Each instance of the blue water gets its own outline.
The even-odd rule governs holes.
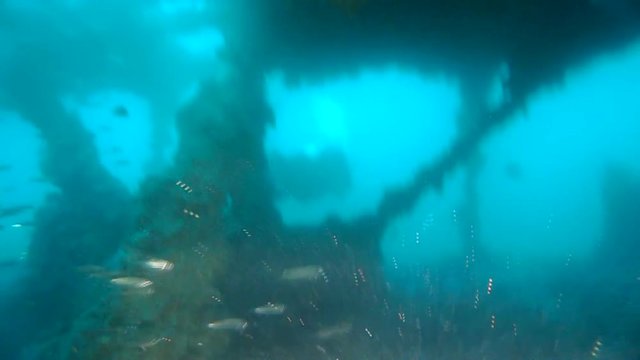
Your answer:
[[[554,9],[545,21],[555,24],[557,34],[545,44],[545,30],[530,34],[537,18],[518,23],[516,7],[489,7],[426,5],[450,15],[451,21],[424,22],[413,1],[320,1],[296,4],[274,0],[272,8],[254,1],[70,1],[0,0],[0,317],[0,359],[640,359],[640,102],[640,10],[632,1],[522,4],[522,12]],[[510,25],[521,38],[471,31],[476,17]],[[600,20],[624,25],[601,34]],[[430,25],[449,41],[432,41]]]

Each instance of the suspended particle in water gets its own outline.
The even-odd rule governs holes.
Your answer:
[[[476,288],[474,299],[474,309],[478,310],[480,299],[479,290],[477,289]]]
[[[487,290],[487,295],[490,295],[492,293],[493,287],[493,279],[490,277],[488,281]]]
[[[273,271],[271,267],[267,262],[263,260],[261,263],[262,263],[262,264],[268,272],[272,272]]]
[[[572,254],[569,254],[565,263],[565,266],[569,267],[568,266],[570,265],[572,258]]]
[[[358,268],[357,270],[359,275],[360,275],[360,278],[363,283],[367,282],[366,281],[366,278],[364,274],[364,270],[363,272],[362,268]]]
[[[364,329],[367,334],[369,337],[369,338],[373,338],[373,336],[371,332],[368,328],[366,328]]]
[[[202,243],[200,242],[199,242],[193,247],[193,251],[203,259],[208,251],[208,247]]]
[[[559,295],[556,302],[556,308],[560,308],[562,301],[563,297],[563,293],[559,293]]]
[[[516,336],[517,336],[517,326],[514,322],[512,325],[513,329],[513,335]]]
[[[311,302],[309,303],[312,308],[316,311],[319,311],[319,309],[317,305],[313,302]]]
[[[324,270],[325,269],[320,268],[320,274],[323,279],[326,285],[327,284],[329,283],[329,279]]]
[[[180,187],[183,190],[188,193],[190,193],[194,190],[192,188],[180,180],[179,179],[176,183],[176,186]]]
[[[602,345],[603,345],[602,341],[599,338],[595,340],[595,341],[591,351],[591,355],[593,358],[597,358],[599,355],[601,351]]]
[[[404,312],[398,312],[398,317],[401,322],[404,323],[406,322],[406,316]]]
[[[421,230],[424,231],[429,227],[430,227],[433,225],[434,221],[434,217],[432,213],[429,213],[426,218],[422,223],[422,225]]]
[[[447,333],[452,331],[452,322],[450,320],[446,320],[446,322],[445,320],[442,326],[443,329],[444,330],[442,331]]]
[[[200,215],[192,211],[187,209],[183,209],[183,213],[187,215],[191,216],[197,219],[201,218],[200,217]]]
[[[495,314],[492,314],[491,316],[490,325],[491,329],[495,329],[496,322],[495,318]]]

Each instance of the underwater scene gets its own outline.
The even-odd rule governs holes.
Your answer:
[[[236,360],[640,360],[640,0],[0,0],[0,360],[75,359]]]

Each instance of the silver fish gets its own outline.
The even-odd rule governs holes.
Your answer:
[[[281,279],[287,281],[313,281],[318,279],[323,273],[322,267],[315,265],[311,265],[307,266],[297,267],[285,269],[282,274]]]
[[[150,287],[154,283],[147,279],[136,277],[118,277],[117,278],[113,278],[110,282],[115,285],[127,288],[134,289],[142,289]]]
[[[153,339],[138,345],[139,348],[143,351],[145,351],[150,348],[153,347],[159,343],[163,341],[167,342],[171,342],[172,340],[171,338],[165,337],[158,337],[160,338],[155,338]]]
[[[174,268],[174,264],[171,262],[167,260],[155,258],[150,258],[143,263],[146,268],[148,269],[162,271],[170,271]]]
[[[320,340],[327,340],[335,338],[344,336],[350,333],[352,329],[352,323],[342,323],[332,326],[326,327],[319,329],[316,333],[316,338]]]
[[[77,271],[86,274],[91,278],[114,278],[118,277],[119,273],[114,271],[107,270],[107,269],[101,266],[95,265],[85,265],[77,267]]]
[[[267,316],[278,315],[282,315],[287,307],[283,304],[279,304],[267,303],[266,305],[260,306],[253,309],[253,313],[257,315],[263,315]]]
[[[248,326],[248,322],[246,320],[237,318],[229,318],[210,323],[206,326],[210,329],[214,330],[243,332],[246,328]]]

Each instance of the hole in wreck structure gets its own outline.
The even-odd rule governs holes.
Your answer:
[[[490,336],[474,334],[459,328],[478,321],[477,331],[496,330],[496,317],[508,316],[508,323],[501,326],[502,336],[510,336],[514,342],[494,353],[514,353],[524,326],[555,333],[549,337],[530,334],[527,340],[541,351],[545,342],[561,338],[554,328],[578,325],[584,339],[566,341],[563,351],[570,354],[580,347],[600,348],[601,339],[587,345],[587,338],[599,331],[586,325],[572,323],[571,317],[578,313],[600,318],[589,311],[608,312],[617,300],[600,307],[590,302],[585,308],[565,310],[577,303],[591,285],[579,281],[591,266],[600,266],[603,260],[599,250],[608,235],[603,226],[605,208],[601,198],[609,162],[620,163],[631,173],[638,173],[633,159],[619,151],[634,148],[632,137],[620,136],[621,128],[635,135],[639,128],[629,123],[637,112],[626,96],[576,107],[585,98],[603,99],[609,97],[599,83],[606,77],[624,94],[626,79],[617,66],[636,68],[636,46],[618,54],[620,63],[598,60],[570,73],[561,89],[548,89],[529,99],[527,113],[516,113],[503,128],[481,141],[474,160],[449,173],[438,191],[423,192],[414,210],[388,223],[380,234],[383,274],[367,273],[367,261],[346,246],[346,255],[336,250],[325,280],[338,278],[340,285],[331,285],[333,291],[346,293],[332,300],[345,307],[355,306],[343,297],[382,296],[366,294],[367,283],[377,276],[391,290],[378,305],[384,321],[358,313],[357,306],[345,312],[344,308],[314,319],[322,323],[340,316],[349,318],[349,324],[365,332],[355,337],[377,339],[384,336],[409,343],[401,354],[420,352],[408,337],[422,338],[424,327],[441,334],[458,334],[466,337],[464,346],[497,346]],[[328,254],[315,240],[342,246],[340,232],[328,224],[320,239],[308,228],[331,221],[348,222],[376,211],[385,190],[407,183],[417,169],[447,152],[456,138],[455,119],[459,109],[458,93],[450,83],[436,81],[440,88],[413,88],[388,81],[392,74],[403,81],[414,75],[393,69],[349,78],[350,85],[340,88],[347,80],[327,80],[321,85],[286,88],[276,75],[268,82],[268,97],[276,115],[275,126],[268,131],[265,146],[271,178],[283,193],[276,194],[276,205],[286,225],[293,227],[303,226],[299,247],[317,253],[300,257],[317,261]],[[322,162],[325,151],[335,153],[339,148],[343,152],[333,165],[312,166],[339,177],[293,185],[287,180],[300,172],[307,176],[307,163]],[[629,104],[629,113],[608,124],[585,120],[584,115],[611,117],[610,103]],[[607,275],[617,289],[627,288],[632,279],[610,269]],[[455,352],[445,341],[435,335],[430,346]],[[311,186],[299,192],[318,192],[307,196],[298,196],[286,186]],[[354,172],[359,168],[365,176],[344,173],[344,158]],[[430,113],[426,99],[436,99],[438,113]],[[629,334],[634,325],[626,321],[618,331]],[[540,322],[534,319],[540,311],[553,318]],[[383,100],[378,101],[374,83],[382,88]],[[352,193],[365,189],[364,203]],[[404,101],[413,96],[423,100],[411,104]],[[400,120],[398,108],[411,114]],[[495,285],[499,279],[502,288],[496,296]],[[613,138],[623,141],[616,145],[607,142]],[[376,156],[381,147],[388,156]],[[358,228],[366,234],[366,222]],[[425,144],[424,137],[438,141]],[[611,353],[634,350],[611,349]],[[323,306],[338,306],[330,301]],[[567,301],[567,291],[574,293]],[[341,99],[356,100],[347,104]]]
[[[265,151],[269,160],[271,176],[283,193],[276,203],[286,225],[322,224],[331,215],[347,221],[374,211],[379,204],[386,189],[407,184],[419,167],[430,164],[447,150],[456,134],[456,119],[460,104],[458,91],[454,82],[443,78],[426,78],[413,71],[396,66],[388,66],[382,69],[363,69],[353,76],[326,80],[321,84],[287,87],[279,74],[272,74],[267,80],[267,97],[275,113],[275,125],[268,130],[265,141]],[[319,173],[308,174],[307,167],[312,168]]]

